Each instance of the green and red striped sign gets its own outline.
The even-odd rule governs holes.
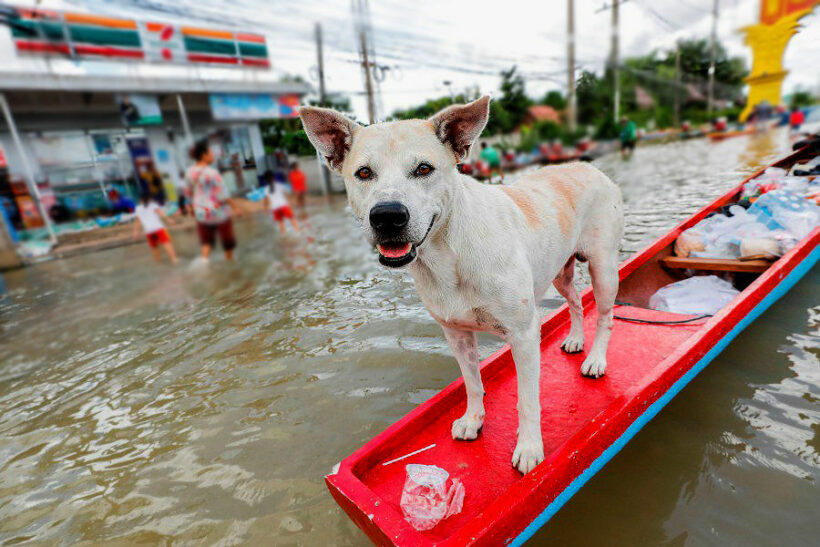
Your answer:
[[[131,20],[102,16],[47,10],[16,8],[19,16],[10,20],[11,32],[18,52],[33,54],[53,54],[64,55],[74,58],[100,58],[146,60],[152,62],[177,62],[200,63],[257,67],[270,67],[266,42],[264,36],[252,34],[149,22],[141,23]]]

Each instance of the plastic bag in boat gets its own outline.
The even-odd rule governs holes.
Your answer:
[[[759,221],[774,227],[784,229],[798,240],[802,239],[820,224],[820,206],[798,194],[784,190],[776,190],[762,195],[749,209],[747,213]]]
[[[676,242],[675,251],[678,256],[686,256],[735,259],[741,256],[740,246],[742,241],[749,238],[776,238],[777,234],[773,232],[781,227],[777,223],[771,222],[767,225],[756,217],[748,214],[743,207],[735,205],[729,208],[730,216],[717,214],[703,220],[693,227],[683,232]]]
[[[741,197],[753,197],[764,193],[780,184],[782,179],[786,176],[787,170],[776,167],[769,167],[760,175],[744,184]]]
[[[651,296],[649,303],[651,308],[660,311],[685,314],[703,314],[714,315],[740,293],[731,283],[711,274],[710,276],[697,276],[664,286]]]
[[[416,464],[407,464],[406,469],[406,478],[401,497],[400,505],[407,521],[417,530],[422,531],[431,529],[444,519],[461,512],[465,495],[465,488],[459,479],[453,477],[448,483],[449,473],[445,470],[436,466]]]

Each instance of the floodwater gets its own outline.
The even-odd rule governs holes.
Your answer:
[[[367,541],[330,498],[322,479],[334,464],[456,378],[459,372],[440,330],[424,310],[407,277],[380,268],[339,199],[310,207],[310,239],[277,233],[267,217],[259,216],[238,222],[239,252],[235,266],[217,259],[206,269],[153,264],[146,245],[128,246],[5,273],[6,296],[0,302],[0,543],[89,544],[175,543],[190,544],[362,545]],[[740,336],[532,539],[534,545],[803,545],[816,542],[820,529],[820,365],[820,277],[816,269]],[[611,155],[596,162],[622,186],[627,208],[625,255],[635,251],[758,167],[789,150],[784,133],[712,143],[700,140],[639,148],[629,163]],[[197,254],[193,232],[174,237],[186,263]],[[500,346],[492,337],[481,337],[482,356]],[[541,303],[545,311],[562,303],[552,293]]]

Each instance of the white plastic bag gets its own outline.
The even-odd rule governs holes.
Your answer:
[[[820,224],[820,206],[806,199],[802,196],[785,190],[774,190],[763,195],[749,208],[748,214],[759,221],[785,229],[798,240],[802,239]]]
[[[407,464],[406,469],[406,478],[401,497],[400,505],[407,521],[417,530],[422,531],[431,529],[444,519],[461,512],[465,495],[465,488],[459,479],[453,478],[447,487],[449,475],[447,471],[436,466],[416,464]]]
[[[696,257],[721,258],[735,259],[740,256],[740,244],[743,239],[754,238],[768,238],[775,237],[771,229],[780,227],[774,222],[769,226],[762,222],[756,217],[749,215],[743,207],[735,205],[729,209],[732,216],[717,214],[705,219],[682,234],[686,239],[697,237],[701,248],[690,248],[690,255]]]
[[[751,197],[760,194],[763,186],[771,184],[780,184],[782,180],[788,172],[784,169],[776,167],[769,167],[757,177],[745,183],[740,197]]]
[[[685,314],[705,314],[712,315],[716,313],[738,295],[739,291],[734,288],[731,283],[711,274],[710,276],[696,276],[664,286],[651,296],[649,304],[651,308],[660,311]]]

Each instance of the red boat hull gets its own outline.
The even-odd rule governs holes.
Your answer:
[[[566,355],[558,347],[569,331],[570,320],[566,304],[547,317],[542,325],[541,362],[542,429],[546,459],[535,470],[523,477],[509,464],[516,439],[516,394],[514,365],[507,345],[482,363],[487,418],[478,440],[467,442],[451,439],[450,423],[461,415],[467,402],[462,379],[457,380],[340,463],[338,472],[325,478],[334,499],[374,542],[381,545],[494,545],[523,542],[554,513],[739,332],[806,273],[819,257],[820,228],[816,230],[751,283],[738,297],[715,316],[680,325],[641,324],[616,321],[608,353],[607,375],[601,379],[587,379],[578,373],[585,354]],[[407,463],[437,464],[464,482],[467,493],[463,511],[425,532],[415,531],[403,517],[399,503]],[[641,304],[655,289],[668,283],[656,262],[669,253],[676,236],[714,209],[731,201],[740,190],[738,186],[620,266],[621,299]],[[618,306],[615,315],[658,321],[689,318],[638,307]],[[591,289],[582,293],[587,341],[593,338],[596,316]],[[434,443],[435,447],[392,464],[383,463]]]

